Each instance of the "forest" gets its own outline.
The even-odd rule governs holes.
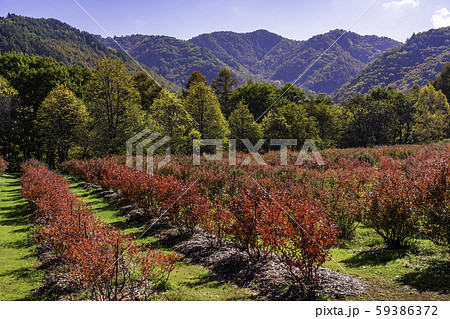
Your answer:
[[[124,62],[114,58],[106,57],[98,61],[98,66],[93,71],[76,65],[68,67],[52,58],[11,52],[0,56],[0,87],[1,97],[0,156],[12,163],[19,163],[26,159],[35,158],[45,162],[53,168],[70,158],[75,159],[101,157],[111,154],[124,154],[126,141],[144,128],[172,137],[170,144],[173,154],[182,155],[192,153],[192,140],[197,139],[250,140],[254,143],[259,139],[298,139],[297,150],[306,139],[312,139],[320,149],[334,148],[367,147],[378,145],[419,144],[436,142],[449,138],[449,90],[450,64],[446,66],[436,80],[422,87],[415,85],[406,93],[390,88],[378,88],[365,95],[357,95],[340,104],[335,104],[331,98],[325,94],[306,93],[288,83],[280,88],[267,83],[249,81],[241,86],[229,70],[223,69],[210,84],[199,71],[194,71],[187,81],[181,95],[172,92],[157,84],[148,74],[141,72],[132,75],[128,73]],[[244,151],[243,145],[238,145],[238,151]]]

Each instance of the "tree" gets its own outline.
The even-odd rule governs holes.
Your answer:
[[[248,83],[240,87],[235,90],[231,101],[231,105],[236,106],[242,101],[247,105],[250,111],[255,117],[257,121],[261,120],[271,107],[274,107],[273,103],[274,103],[279,95],[278,88],[268,83],[260,83],[249,81]]]
[[[153,104],[149,110],[149,114],[152,119],[154,127],[154,130],[164,135],[170,136],[172,138],[169,142],[173,153],[179,153],[181,154],[187,151],[187,146],[186,144],[189,139],[189,132],[194,128],[194,122],[182,107],[180,99],[177,98],[175,94],[164,90],[160,94],[159,98],[154,100]]]
[[[244,139],[249,139],[254,145],[257,139],[262,138],[262,132],[261,128],[259,124],[254,122],[254,117],[251,113],[246,105],[242,102],[240,102],[235,109],[231,114],[229,118],[230,138],[238,140],[236,146],[237,150],[241,151],[246,150],[241,140]]]
[[[271,110],[264,118],[261,124],[262,129],[264,138],[273,139],[287,139],[294,138],[290,134],[290,126],[287,122],[286,118],[282,113],[277,110]]]
[[[0,56],[0,73],[10,84],[17,92],[17,98],[20,102],[20,106],[15,109],[14,116],[14,120],[16,124],[14,133],[16,148],[20,149],[20,156],[27,158],[35,157],[39,160],[42,156],[42,144],[36,124],[36,119],[37,113],[43,101],[54,87],[58,84],[65,83],[69,89],[80,97],[83,92],[83,88],[89,77],[90,72],[78,66],[74,66],[68,67],[52,58],[39,56],[30,56],[24,53],[12,52]]]
[[[141,103],[143,110],[148,111],[151,107],[155,99],[159,97],[164,88],[156,83],[147,73],[143,72],[139,72],[133,76],[134,85],[138,92],[139,92]]]
[[[432,84],[435,88],[437,90],[441,90],[444,95],[446,96],[448,102],[449,100],[450,102],[450,63],[447,63],[437,78]]]
[[[227,69],[222,69],[216,78],[212,82],[211,86],[214,92],[218,98],[222,111],[226,118],[228,118],[232,111],[232,107],[230,102],[232,97],[233,87],[238,81],[233,75],[231,71]]]
[[[81,93],[82,89],[89,77],[89,71],[83,69],[77,66],[68,67],[52,58],[39,56],[30,56],[22,53],[12,52],[0,56],[0,74],[18,91],[18,95],[23,105],[32,106],[36,112],[43,101],[50,92],[57,84],[64,83],[74,92]]]
[[[226,120],[221,111],[219,103],[217,98],[208,86],[203,82],[199,82],[189,87],[189,92],[185,99],[185,107],[187,111],[193,118],[196,121],[197,129],[200,133],[202,139],[226,138],[229,134],[228,126]]]
[[[98,155],[117,154],[123,152],[127,140],[142,129],[144,125],[144,113],[140,107],[139,102],[139,94],[133,86],[133,82],[131,77],[126,71],[125,63],[119,60],[112,58],[105,58],[100,60],[97,68],[93,73],[86,90],[86,100],[89,112],[93,120],[93,135],[92,146],[94,147],[93,152]]]
[[[19,107],[18,92],[10,86],[8,82],[4,78],[0,76],[0,155],[11,161],[17,159],[17,148],[15,139],[16,135],[14,134],[17,124],[17,110]]]
[[[395,104],[393,104],[391,98],[378,97],[358,95],[346,102],[343,112],[346,118],[347,123],[347,127],[343,136],[342,143],[343,147],[368,147],[366,146],[393,144],[396,140],[397,133],[401,125],[397,111],[394,108]]]
[[[341,120],[342,116],[342,109],[335,105],[331,105],[324,103],[318,103],[310,102],[305,105],[308,116],[314,117],[317,123],[317,127],[319,132],[319,136],[322,141],[322,147],[327,148],[339,146],[342,134],[344,129],[343,124]]]
[[[86,108],[82,102],[64,85],[57,85],[49,94],[43,102],[38,112],[37,116],[40,133],[43,139],[46,151],[47,161],[51,169],[55,167],[56,162],[61,163],[67,160],[69,149],[77,142],[77,135],[82,129],[87,120],[88,116]]]
[[[182,90],[182,97],[185,98],[188,94],[191,87],[199,83],[204,83],[207,87],[208,83],[205,76],[200,72],[201,71],[196,70],[190,75],[185,85],[186,87],[187,88]]]
[[[296,87],[291,83],[287,83],[281,88],[280,88],[278,93],[279,95],[283,94],[282,99],[287,101],[290,102],[298,104],[303,104],[307,102],[307,97],[304,91],[300,88]]]
[[[415,123],[413,127],[413,134],[416,141],[422,143],[433,142],[438,141],[449,136],[449,122],[450,106],[444,94],[440,91],[436,91],[432,85],[427,85],[420,91],[417,103],[414,106],[415,111],[414,118]]]
[[[297,146],[293,148],[301,149],[305,139],[312,139],[316,142],[320,142],[320,139],[318,135],[317,122],[313,117],[309,117],[304,106],[292,103],[290,103],[277,108],[269,112],[262,122],[262,127],[265,138],[276,139],[297,139]]]

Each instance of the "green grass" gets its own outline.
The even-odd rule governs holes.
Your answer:
[[[361,278],[368,285],[367,290],[368,294],[364,294],[356,299],[368,300],[372,298],[376,300],[450,300],[450,261],[449,256],[445,254],[441,248],[436,246],[428,240],[420,239],[416,240],[410,248],[396,251],[386,249],[382,239],[373,229],[361,225],[357,230],[356,237],[352,240],[343,243],[342,248],[331,249],[331,253],[334,260],[327,261],[324,266],[330,269],[355,275]]]
[[[174,301],[187,300],[217,301],[222,300],[251,300],[255,299],[252,293],[233,284],[228,282],[224,282],[201,267],[189,264],[187,259],[179,262],[170,277],[167,285],[168,289],[157,298],[163,300],[170,300]],[[161,244],[157,234],[151,230],[148,231],[143,234],[145,230],[127,223],[125,218],[118,210],[115,206],[108,203],[101,197],[92,190],[87,190],[82,187],[83,182],[75,182],[71,184],[71,191],[81,197],[83,201],[90,204],[96,212],[96,215],[108,223],[123,230],[128,235],[132,235],[139,239],[137,241],[140,245],[150,246],[169,252],[172,251]]]
[[[20,193],[21,186],[18,174],[7,174],[0,177],[0,300],[28,300],[33,299],[32,294],[32,290],[38,288],[44,276],[43,271],[35,269],[36,260],[34,240],[31,236],[33,228],[28,219],[29,215],[27,200],[22,199]]]

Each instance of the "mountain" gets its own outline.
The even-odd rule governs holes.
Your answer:
[[[219,72],[224,68],[229,69],[238,76],[239,80],[243,81],[251,77],[250,73],[241,65],[233,60],[219,59],[214,53],[207,49],[199,47],[190,42],[166,36],[131,35],[127,36],[101,39],[103,43],[110,47],[118,50],[122,47],[140,62],[149,67],[156,72],[176,84],[183,86],[193,71],[198,70],[210,80],[216,77]]]
[[[283,52],[292,49],[296,43],[300,43],[300,41],[288,40],[279,35],[270,32],[265,30],[259,30],[243,34],[232,32],[216,32],[209,34],[198,35],[188,41],[202,48],[206,48],[212,51],[218,57],[223,60],[235,61],[241,64],[250,70],[257,63],[265,58],[267,54],[281,42],[285,42],[287,46],[283,48]]]
[[[339,88],[347,81],[382,53],[400,44],[396,41],[385,37],[369,36],[362,36],[352,32],[347,33],[343,30],[333,30],[327,33],[315,36],[305,41],[298,41],[290,40],[264,30],[259,30],[254,32],[242,34],[230,32],[218,32],[198,36],[189,41],[201,47],[206,48],[214,52],[217,56],[231,58],[243,65],[253,74],[268,81],[284,83],[293,82],[326,50],[331,47],[322,58],[317,61],[295,84],[301,88],[318,92],[330,93]]]
[[[301,73],[341,36],[344,30],[334,30],[324,34],[316,36],[306,41],[291,40],[265,30],[258,30],[250,33],[220,32],[200,35],[187,41],[164,36],[131,35],[104,39],[100,39],[103,43],[112,48],[118,49],[116,42],[139,61],[171,81],[179,85],[183,85],[194,70],[198,70],[205,75],[208,81],[214,79],[223,67],[228,68],[235,74],[241,85],[249,79],[260,81],[266,81],[280,86],[288,82],[294,82]],[[332,47],[295,85],[304,89],[319,92],[331,93],[342,86],[346,82],[382,53],[401,43],[385,37],[369,36],[362,36],[355,33],[346,33]]]
[[[450,62],[450,27],[436,29],[432,29],[426,32],[415,34],[402,45],[380,55],[377,59],[349,81],[340,89],[335,92],[332,96],[337,100],[344,100],[359,93],[365,94],[377,87],[386,87],[391,86],[396,89],[407,91],[415,84],[423,86],[434,80],[448,62]]]
[[[125,61],[130,72],[135,73],[141,70],[143,66],[158,82],[176,90],[175,86],[152,70],[142,65],[139,67],[123,50],[114,50],[106,46],[102,43],[93,35],[87,32],[81,31],[63,22],[53,19],[38,19],[20,16],[13,14],[8,14],[6,18],[0,17],[0,53],[12,51],[22,52],[31,55],[39,55],[52,57],[65,64],[72,65],[76,64],[86,68],[94,69],[97,65],[97,61],[105,56],[118,58]]]

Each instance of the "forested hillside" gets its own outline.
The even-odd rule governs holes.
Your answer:
[[[31,55],[36,55],[52,57],[58,61],[68,65],[78,65],[82,67],[92,69],[96,67],[99,59],[105,56],[110,57],[116,57],[126,62],[128,68],[131,73],[135,73],[142,70],[126,53],[121,50],[113,50],[97,40],[95,36],[87,32],[76,29],[67,24],[55,19],[40,19],[25,17],[13,14],[9,14],[6,18],[0,17],[0,53],[4,53],[13,51],[25,53]],[[152,70],[147,68],[145,69],[159,82],[174,89],[178,89],[176,87]]]
[[[290,40],[265,30],[258,30],[250,33],[218,32],[201,35],[185,41],[169,37],[157,36],[134,35],[114,38],[117,42],[141,62],[173,82],[180,84],[185,83],[188,77],[194,70],[198,70],[206,76],[207,81],[211,81],[220,70],[225,67],[231,70],[238,80],[240,85],[244,84],[250,78],[257,81],[265,81],[280,86],[289,82],[293,82],[345,31],[335,30],[316,36],[306,41],[300,41]],[[361,36],[355,33],[348,33],[342,37],[310,71],[295,84],[308,91],[331,93],[356,74],[383,52],[399,44],[399,42],[384,37],[370,36]],[[107,45],[113,48],[117,48],[117,44],[111,39],[100,39]]]
[[[144,64],[171,81],[181,86],[184,84],[193,71],[197,70],[206,76],[208,80],[212,79],[224,68],[230,69],[239,79],[241,83],[253,76],[243,66],[231,59],[226,59],[222,60],[216,57],[210,50],[199,47],[187,41],[179,40],[172,37],[160,36],[132,35],[130,36],[101,39],[106,45],[112,48],[120,49],[119,45],[127,51],[140,62]]]
[[[406,92],[415,84],[422,86],[435,79],[439,73],[443,70],[444,65],[450,61],[450,27],[434,29],[414,35],[403,45],[395,48],[383,54],[335,93],[334,97],[339,100],[344,100],[359,93],[364,94],[369,92],[375,88],[392,86],[394,88]]]
[[[212,50],[215,54],[233,59],[245,66],[254,74],[267,80],[280,83],[293,82],[326,50],[346,31],[342,30],[333,30],[327,33],[315,36],[306,41],[299,41],[289,40],[264,30],[260,30],[244,34],[239,34],[231,32],[217,32],[196,37],[190,41],[200,46]],[[363,36],[350,32],[341,37],[331,48],[296,84],[303,89],[317,92],[330,93],[337,89],[355,74],[356,74],[383,52],[399,44],[399,42],[384,37],[370,36]]]

